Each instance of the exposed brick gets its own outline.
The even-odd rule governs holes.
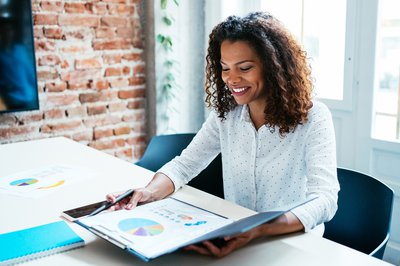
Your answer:
[[[71,83],[78,83],[100,78],[101,76],[101,70],[97,69],[88,69],[83,70],[80,70],[72,71],[64,73],[61,74],[61,78],[63,81],[67,81]]]
[[[115,112],[122,111],[126,110],[127,106],[125,102],[120,102],[116,103],[110,103],[108,106],[109,111],[111,112]]]
[[[128,158],[126,159],[130,160],[132,156],[132,148],[122,148],[124,149],[119,149],[119,150],[115,152],[115,156],[122,159]]]
[[[125,135],[130,133],[131,132],[131,128],[127,127],[122,127],[114,129],[114,135],[118,136],[119,135]]]
[[[109,81],[109,83],[111,87],[112,88],[116,88],[127,87],[129,84],[129,80],[126,78],[115,78],[117,79],[113,79]]]
[[[101,26],[118,27],[126,27],[128,22],[126,18],[122,17],[113,17],[109,16],[111,17],[102,17],[101,20]]]
[[[33,14],[33,19],[34,25],[57,25],[57,15],[51,14],[35,14],[34,16]]]
[[[145,74],[145,65],[143,64],[139,64],[141,65],[136,65],[133,69],[133,73],[136,74]]]
[[[107,77],[108,76],[119,76],[123,73],[122,72],[120,68],[110,67],[109,69],[108,67],[105,71],[105,74],[103,74]]]
[[[57,1],[41,1],[40,4],[42,10],[44,11],[48,11],[59,12],[63,10],[63,4],[61,2]]]
[[[43,40],[35,40],[35,51],[38,52],[54,52],[55,50],[55,43],[53,41]]]
[[[122,117],[122,121],[127,122],[143,121],[145,118],[144,113],[135,113],[133,114],[125,115]]]
[[[132,137],[128,138],[126,142],[130,145],[134,146],[142,144],[143,146],[146,142],[146,140],[145,136],[135,136],[137,137]]]
[[[61,28],[44,28],[44,35],[46,38],[53,39],[61,39],[63,35],[62,30]]]
[[[101,150],[113,149],[115,148],[122,147],[125,145],[125,141],[122,139],[118,139],[114,140],[98,140],[93,142],[88,145],[91,147]]]
[[[86,3],[88,9],[89,9],[95,14],[103,15],[108,13],[107,3],[97,3],[96,4],[90,3]]]
[[[34,26],[34,34],[35,38],[40,38],[44,37],[44,31],[42,26]]]
[[[45,88],[46,91],[49,92],[60,92],[64,91],[67,87],[67,84],[64,82],[57,83],[53,82],[49,83],[46,83]]]
[[[48,94],[47,97],[46,106],[49,107],[67,106],[75,103],[75,104],[79,103],[77,95],[66,95],[64,94],[56,95]]]
[[[124,66],[122,69],[122,74],[125,75],[129,75],[130,73],[130,68],[128,66]]]
[[[90,87],[89,82],[83,82],[79,83],[68,83],[68,89],[71,90],[78,90],[85,89]]]
[[[104,90],[109,88],[109,84],[108,81],[104,80],[98,80],[92,83],[91,84],[91,88],[98,90]]]
[[[136,109],[145,108],[145,101],[141,99],[136,99],[138,100],[130,101],[128,103],[127,108],[130,109]]]
[[[48,110],[44,112],[44,118],[47,119],[63,118],[65,116],[65,112],[64,110],[56,109],[50,109],[52,110]]]
[[[21,124],[25,124],[33,122],[37,122],[43,120],[43,112],[39,111],[40,112],[33,112],[26,115],[25,115],[19,119],[19,123]],[[2,124],[1,121],[0,124]]]
[[[101,62],[100,62],[99,58],[87,58],[85,59],[79,59],[75,61],[75,68],[78,69],[88,69],[101,68],[102,66]]]
[[[61,61],[60,57],[57,55],[47,55],[39,57],[38,62],[39,66],[52,66],[59,65]]]
[[[120,27],[118,28],[117,28],[116,32],[116,36],[122,38],[133,38],[134,36],[134,29],[130,27]]]
[[[81,103],[96,102],[100,100],[101,98],[101,93],[99,92],[95,92],[91,93],[83,93],[79,95],[79,100]]]
[[[92,130],[87,130],[85,131],[84,131],[72,134],[72,139],[76,141],[92,141],[93,139],[93,134]]]
[[[96,140],[104,138],[113,136],[113,130],[110,128],[106,129],[96,128],[94,130],[94,139]]]
[[[100,19],[98,16],[84,15],[85,16],[79,15],[75,15],[68,14],[64,15],[59,15],[58,20],[59,25],[64,26],[69,26],[94,27],[98,27],[100,24]]]
[[[142,54],[140,53],[129,53],[124,55],[121,57],[125,60],[130,61],[139,61],[143,60],[142,58]]]
[[[78,128],[82,125],[81,121],[67,121],[69,122],[59,123],[50,123],[43,125],[40,129],[42,133],[52,133],[66,131]]]
[[[145,77],[141,76],[136,76],[129,78],[129,85],[132,86],[142,85],[145,84]]]
[[[66,13],[84,13],[88,11],[84,3],[65,3],[65,4],[64,8]]]
[[[103,2],[110,3],[124,3],[127,1],[125,0],[103,0]]]
[[[86,49],[85,47],[70,45],[71,46],[63,47],[61,48],[61,52],[66,53],[81,53],[85,51]]]
[[[0,139],[10,139],[20,135],[27,135],[32,133],[38,130],[36,127],[32,126],[18,126],[20,127],[1,128],[0,129]]]
[[[106,40],[108,41],[102,40],[97,40],[93,41],[93,48],[96,50],[111,50],[128,49],[132,48],[132,42],[128,40],[122,40],[119,39],[115,40]]]
[[[109,4],[108,7],[109,13],[113,15],[117,14],[124,15],[130,14],[134,14],[135,10],[134,6],[130,5],[122,4]]]
[[[12,126],[16,125],[17,121],[17,117],[11,114],[3,114],[1,115],[0,116],[0,125],[5,126],[5,125],[10,126]]]
[[[143,89],[132,89],[130,90],[125,90],[119,91],[118,96],[119,98],[124,99],[134,98],[143,97],[145,96],[145,90]]]
[[[115,37],[115,30],[113,28],[105,27],[101,27],[96,29],[95,34],[96,38],[102,38],[111,39]]]
[[[86,109],[85,107],[80,105],[81,106],[72,107],[67,109],[66,112],[66,116],[69,117],[82,117],[86,116]]]
[[[51,80],[55,79],[59,77],[58,72],[56,70],[53,70],[49,71],[37,71],[37,77],[39,81],[44,81]]]
[[[109,125],[120,123],[122,120],[122,118],[121,117],[109,114],[107,114],[101,117],[94,117],[92,116],[84,119],[84,121],[83,121],[85,126],[88,127],[104,126]]]
[[[63,35],[63,39],[67,41],[81,40],[92,39],[94,35],[94,33],[93,29],[89,28],[85,28],[79,27],[79,29],[74,28],[66,29],[64,31]]]
[[[121,60],[122,56],[119,54],[110,54],[112,55],[107,54],[109,55],[104,55],[103,58],[104,63],[109,64],[116,64],[121,62]]]
[[[88,116],[89,115],[94,115],[103,114],[107,112],[107,107],[103,105],[99,106],[89,106],[87,109]]]

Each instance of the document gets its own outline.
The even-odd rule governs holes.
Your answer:
[[[313,199],[310,199],[296,203],[281,210],[268,212],[259,213],[243,219],[236,221],[227,218],[186,203],[173,198],[167,198],[162,200],[153,202],[139,206],[132,210],[122,210],[110,212],[104,212],[94,216],[90,216],[74,221],[97,235],[146,261],[153,259],[191,244],[199,243],[206,240],[211,240],[221,238],[225,236],[233,236],[247,231],[257,226],[272,220],[293,208]]]

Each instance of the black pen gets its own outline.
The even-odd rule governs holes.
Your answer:
[[[133,195],[134,189],[129,189],[129,190],[117,197],[115,201],[113,202],[107,202],[103,205],[88,215],[88,216],[92,216],[97,214],[109,208],[124,199],[128,197]]]

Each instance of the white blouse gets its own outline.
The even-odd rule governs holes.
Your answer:
[[[291,211],[299,218],[307,232],[318,224],[331,220],[337,209],[337,196],[339,189],[336,171],[336,149],[334,129],[330,112],[324,104],[314,101],[314,106],[309,110],[308,121],[302,125],[298,125],[294,131],[283,137],[279,135],[279,128],[270,128],[264,125],[257,131],[251,121],[247,105],[238,106],[227,114],[226,119],[222,121],[215,112],[210,113],[208,118],[187,148],[181,154],[165,165],[158,171],[167,175],[173,182],[176,190],[196,176],[221,152],[223,168],[223,179],[225,199],[259,212],[264,211],[305,199],[312,194],[318,194],[318,198]]]

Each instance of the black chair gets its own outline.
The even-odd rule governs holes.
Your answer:
[[[137,165],[153,171],[156,171],[176,156],[180,155],[183,149],[185,149],[191,141],[195,135],[194,133],[189,133],[185,134],[175,134],[154,136],[150,141],[141,159],[135,164]],[[221,153],[196,177],[187,184],[196,188],[224,199],[222,175],[222,170]]]
[[[393,200],[394,194],[391,188],[373,177],[362,173],[347,169],[338,168],[337,171],[341,189],[338,196],[338,208],[337,212],[331,221],[325,223],[325,228],[324,237],[377,258],[382,259],[386,245],[389,239]]]

